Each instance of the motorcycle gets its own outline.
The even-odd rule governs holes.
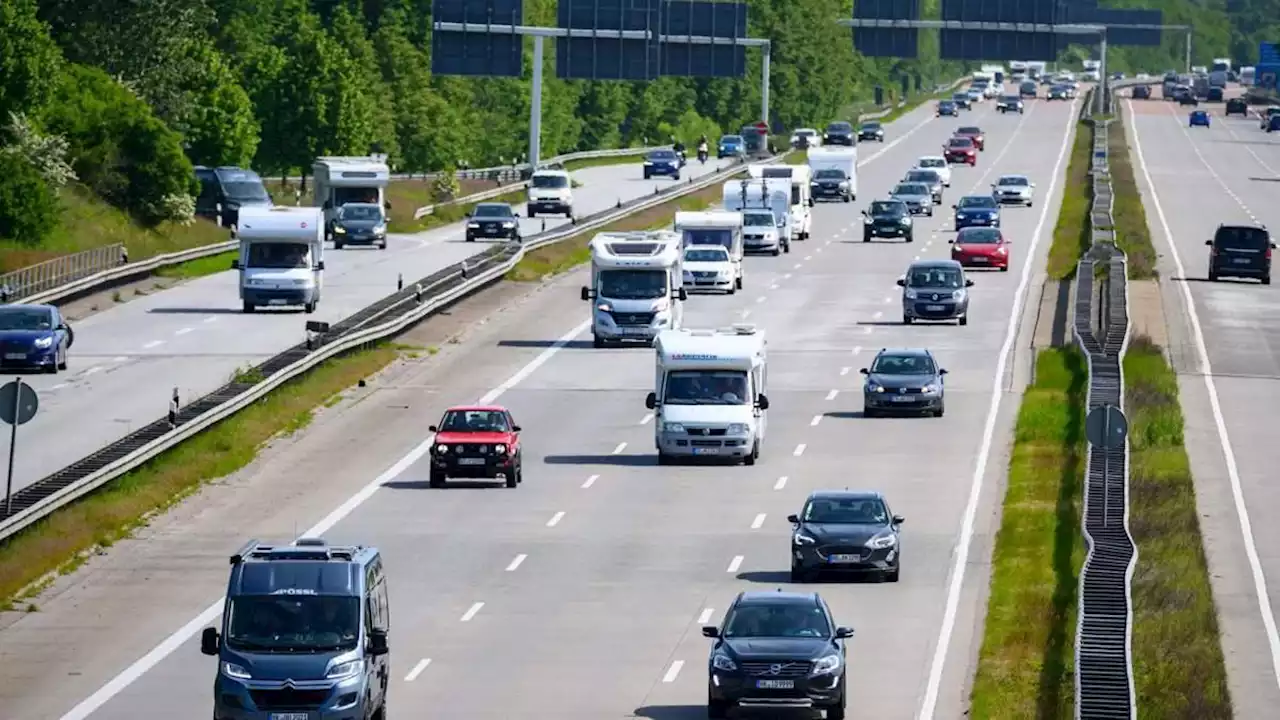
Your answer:
[[[708,148],[704,145],[703,145],[698,148],[697,156],[700,163],[704,165],[707,161],[709,156]]]

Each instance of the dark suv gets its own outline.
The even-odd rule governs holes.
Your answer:
[[[1208,279],[1216,282],[1220,277],[1257,278],[1265,285],[1269,285],[1271,280],[1271,255],[1276,246],[1265,227],[1255,226],[1237,226],[1219,225],[1213,239],[1205,241],[1210,248]]]
[[[1248,116],[1248,103],[1242,98],[1232,98],[1226,101],[1225,110],[1225,116],[1235,115]]]
[[[853,628],[836,626],[827,603],[816,593],[785,592],[779,590],[741,592],[729,607],[722,627],[703,626],[702,634],[715,640],[710,652],[708,687],[708,718],[726,718],[732,709],[796,709],[825,710],[827,720],[845,720],[847,698],[845,640],[853,636]]]
[[[870,242],[874,237],[889,238],[903,238],[908,242],[913,242],[913,222],[909,208],[904,202],[897,200],[873,201],[869,209],[862,211],[864,222],[863,242]]]

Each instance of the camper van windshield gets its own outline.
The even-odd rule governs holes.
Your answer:
[[[690,370],[668,372],[664,400],[664,404],[685,405],[746,405],[749,400],[747,373],[743,371],[719,371]]]
[[[338,187],[333,189],[334,207],[340,207],[348,203],[362,203],[379,204],[379,190],[375,187]]]
[[[291,269],[308,267],[309,248],[307,244],[295,243],[255,243],[250,246],[247,267],[254,268],[279,269]]]
[[[622,300],[636,299],[637,300],[663,298],[667,292],[667,270],[629,269],[627,270],[605,270],[600,273],[599,288],[599,296],[603,298]]]
[[[775,223],[772,213],[764,212],[753,212],[749,213],[743,213],[743,222],[745,227],[772,227]]]
[[[728,248],[732,247],[733,235],[732,230],[724,229],[695,229],[684,229],[685,246],[696,245],[718,245]]]
[[[360,601],[357,597],[306,595],[237,596],[228,602],[227,646],[234,650],[252,652],[297,652],[340,651],[354,649],[359,638],[360,616]]]

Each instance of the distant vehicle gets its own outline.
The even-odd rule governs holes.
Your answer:
[[[1242,98],[1233,98],[1226,101],[1225,114],[1227,116],[1235,115],[1248,116],[1248,106],[1246,101]]]
[[[1211,87],[1208,90],[1206,96],[1206,102],[1222,102],[1224,98],[1224,90],[1220,87]]]
[[[951,183],[952,171],[945,158],[940,156],[925,156],[918,159],[914,168],[929,169],[937,171],[941,178],[945,187],[950,187]]]
[[[1266,121],[1266,132],[1268,133],[1280,131],[1280,115],[1271,115]]]
[[[376,203],[347,203],[338,210],[330,229],[334,242],[334,250],[339,250],[348,245],[376,245],[384,251],[387,247],[387,226],[388,220],[385,209]]]
[[[1280,115],[1280,106],[1270,106],[1260,112],[1260,128],[1270,132],[1271,119],[1279,115]]]
[[[1271,255],[1277,244],[1272,242],[1267,228],[1259,226],[1239,226],[1219,225],[1213,238],[1205,242],[1210,248],[1208,279],[1215,282],[1222,277],[1247,278],[1258,278],[1264,286],[1271,284]]]
[[[905,175],[903,183],[923,183],[928,187],[934,204],[941,204],[943,198],[944,186],[941,175],[933,169],[912,169]]]
[[[822,139],[823,144],[830,145],[838,145],[851,146],[856,145],[857,140],[855,131],[849,122],[837,121],[829,124],[824,133]]]
[[[800,128],[795,131],[790,140],[792,147],[798,149],[806,149],[810,147],[815,147],[821,145],[821,139],[816,129],[807,128]]]
[[[1009,269],[1009,243],[998,228],[986,228],[971,227],[961,230],[955,238],[949,241],[952,245],[951,257],[965,267],[989,267],[1005,271]]]
[[[528,188],[528,196],[526,206],[526,213],[531,219],[539,214],[561,214],[568,219],[573,217],[573,185],[571,175],[566,170],[540,169],[531,176]]]
[[[967,325],[969,305],[968,288],[973,286],[973,281],[966,278],[963,268],[957,261],[949,260],[924,260],[913,262],[904,276],[896,282],[902,289],[903,324],[910,324],[916,320],[941,321],[956,319],[960,326]]]
[[[864,417],[871,418],[890,413],[924,413],[942,418],[945,411],[944,384],[946,369],[940,368],[930,351],[923,349],[881,349],[870,366],[859,371],[867,377],[864,387]]]
[[[883,143],[885,140],[885,132],[882,124],[876,121],[868,121],[861,124],[858,131],[858,141],[873,141]]]
[[[912,215],[922,214],[932,217],[934,202],[928,185],[922,183],[904,182],[896,185],[890,194],[890,199],[904,202]]]
[[[971,109],[971,101],[968,94],[965,92],[958,92],[953,94],[951,101],[960,109],[968,110]]]
[[[479,238],[519,241],[521,237],[518,217],[510,205],[506,203],[487,202],[477,204],[469,215],[464,241],[472,242]]]
[[[1024,175],[1006,175],[999,178],[992,185],[993,195],[1000,204],[1013,203],[1032,207],[1035,185]]]
[[[966,137],[971,139],[980,152],[985,150],[985,136],[982,130],[976,126],[963,126],[954,131],[953,135],[956,137]]]
[[[195,215],[220,223],[224,227],[237,225],[240,207],[272,207],[273,201],[257,172],[237,167],[216,167],[195,166],[195,175],[201,187],[196,199]]]
[[[936,107],[936,115],[939,117],[947,116],[952,117],[958,117],[959,112],[959,108],[955,102],[950,100],[941,100]]]
[[[1180,106],[1190,105],[1191,106],[1198,106],[1199,102],[1193,93],[1188,89],[1177,95],[1177,101]]]
[[[972,139],[967,137],[953,137],[943,147],[945,159],[950,163],[957,164],[967,164],[971,166],[976,166],[977,152],[977,147]]]
[[[1055,85],[1050,88],[1047,95],[1047,100],[1068,100],[1067,93],[1068,91],[1066,87],[1061,85]]]
[[[744,141],[742,135],[724,135],[719,140],[717,148],[717,158],[722,159],[729,157],[738,157],[745,154]]]
[[[1210,116],[1207,111],[1199,110],[1195,110],[1190,113],[1189,120],[1189,126],[1192,127],[1202,126],[1208,128],[1210,127]]]
[[[800,583],[819,578],[823,574],[869,574],[890,582],[897,582],[900,576],[900,527],[905,519],[892,514],[883,496],[877,492],[846,490],[821,490],[809,494],[800,513],[787,517],[793,526],[791,539],[791,582]],[[920,375],[912,374],[902,378],[908,386],[909,393],[891,393],[884,388],[870,395],[891,408],[920,404],[918,399],[940,393],[924,393]],[[890,364],[889,356],[883,353],[885,366]],[[908,395],[911,402],[900,400]],[[884,377],[891,382],[898,378]]]
[[[1132,93],[1132,99],[1150,99],[1151,95],[1150,87],[1145,85],[1138,85],[1133,88]]]
[[[961,198],[959,202],[954,206],[954,228],[957,232],[969,226],[999,227],[1001,223],[1000,208],[995,198],[990,195],[969,195]]]
[[[690,293],[699,290],[721,291],[730,295],[736,292],[735,278],[736,270],[728,249],[720,245],[687,245],[684,250],[683,263],[684,285]]]
[[[1037,97],[1038,91],[1037,85],[1033,82],[1029,81],[1025,81],[1020,84],[1019,91],[1019,95],[1022,97]]]
[[[0,306],[0,369],[25,370],[39,370],[52,374],[67,369],[67,353],[74,340],[74,332],[56,306],[48,305],[32,305],[13,304]]]
[[[432,425],[427,429],[435,434],[430,451],[431,460],[429,486],[435,488],[443,487],[449,478],[494,479],[503,482],[507,488],[516,488],[522,481],[522,450],[520,438],[521,427],[516,425],[509,411],[502,406],[484,405],[454,407],[446,410],[438,425]]]
[[[886,201],[873,201],[869,209],[862,211],[864,221],[863,242],[871,242],[872,238],[902,238],[909,243],[913,241],[913,222],[910,210],[906,204],[899,200],[888,200]]]
[[[1016,112],[1020,114],[1024,113],[1024,105],[1020,97],[1015,95],[1003,96],[997,103],[996,108],[1000,113],[1012,112]]]
[[[646,180],[656,176],[666,176],[677,180],[681,180],[681,162],[677,153],[670,149],[658,149],[650,152],[644,161],[643,170],[643,176]]]

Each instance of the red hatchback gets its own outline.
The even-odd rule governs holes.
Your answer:
[[[943,147],[945,160],[949,163],[966,164],[976,167],[977,148],[973,140],[968,137],[953,137]]]
[[[955,239],[949,241],[952,245],[951,258],[965,267],[984,267],[997,268],[1001,271],[1009,271],[1009,254],[1008,248],[1009,242],[1004,238],[1001,230],[996,228],[970,227],[961,230]]]
[[[975,126],[965,126],[957,129],[953,134],[956,137],[967,137],[973,140],[975,145],[979,151],[985,151],[985,136],[982,130]]]
[[[436,434],[431,448],[430,487],[442,487],[449,478],[492,479],[505,481],[506,488],[515,488],[522,480],[522,459],[519,434],[522,429],[515,424],[509,411],[499,406],[463,406],[447,409],[439,426],[430,426],[429,430]]]

